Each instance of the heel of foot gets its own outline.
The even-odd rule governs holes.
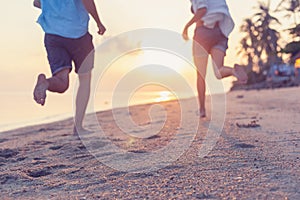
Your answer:
[[[36,86],[35,85],[33,96],[34,94],[34,100],[39,104],[44,105],[45,103],[46,96],[46,92],[48,88],[48,83],[45,75],[43,74],[39,74],[39,77],[38,75]]]
[[[201,118],[205,118],[206,116],[206,111],[205,110],[203,111],[198,110],[196,113],[198,117],[199,116]]]

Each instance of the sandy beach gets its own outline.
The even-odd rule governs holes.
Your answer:
[[[127,110],[123,108],[100,112],[93,116],[87,116],[86,125],[93,133],[80,136],[81,140],[72,136],[73,118],[53,123],[38,125],[0,133],[0,193],[1,199],[184,199],[300,199],[300,87],[280,89],[254,91],[234,91],[226,94],[226,105],[224,125],[221,132],[214,137],[215,143],[211,143],[212,149],[205,154],[199,154],[213,128],[210,124],[217,117],[210,114],[214,105],[210,104],[212,98],[207,98],[208,112],[208,119],[198,119],[195,113],[197,108],[191,106],[195,99],[182,100],[181,104],[177,101],[163,102],[154,108],[151,104],[132,106]],[[180,105],[190,105],[183,113]],[[152,119],[148,114],[151,107],[151,113]],[[113,150],[118,148],[122,153]],[[102,134],[98,133],[101,126]],[[133,120],[128,124],[127,119]],[[155,130],[153,134],[150,130]]]

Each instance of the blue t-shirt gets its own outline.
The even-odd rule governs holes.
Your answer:
[[[38,23],[40,24],[45,33],[58,35],[63,37],[70,38],[78,38],[86,34],[88,30],[89,15],[83,4],[81,0],[41,0],[41,6],[42,12],[38,19]]]

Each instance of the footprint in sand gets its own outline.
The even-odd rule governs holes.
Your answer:
[[[0,143],[2,143],[8,141],[8,139],[0,139]]]
[[[64,146],[62,145],[58,145],[56,146],[52,146],[48,148],[51,150],[58,150],[62,148]]]
[[[242,143],[238,143],[240,144],[236,144],[235,143],[234,148],[255,148],[255,146],[250,144]]]
[[[47,160],[42,158],[34,158],[32,164],[35,165],[39,165],[45,163],[47,163]]]
[[[147,151],[141,150],[132,150],[127,152],[136,153],[147,153]]]
[[[54,131],[59,130],[61,129],[53,128],[40,128],[40,129],[36,131],[38,132],[43,132]]]
[[[51,144],[54,142],[46,141],[35,141],[29,144],[34,145],[46,145]]]
[[[15,156],[19,154],[18,150],[12,149],[0,149],[0,157],[8,159],[6,158],[10,158]]]
[[[45,167],[47,168],[39,169],[31,171],[28,172],[27,175],[34,178],[38,178],[44,176],[46,176],[52,174],[50,170],[50,167]]]
[[[113,177],[118,176],[122,176],[128,174],[125,172],[119,171],[115,171],[117,172],[114,172],[108,175],[108,176]]]
[[[18,177],[16,175],[4,174],[2,175],[0,175],[0,183],[1,185],[6,184],[15,183],[17,181]]]
[[[148,139],[157,139],[161,137],[162,136],[156,135],[154,135],[147,138]]]
[[[28,171],[27,175],[34,178],[37,178],[45,176],[52,174],[53,174],[53,170],[59,170],[69,168],[69,166],[65,165],[55,165],[53,166],[48,166],[41,169],[37,169],[29,171]]]

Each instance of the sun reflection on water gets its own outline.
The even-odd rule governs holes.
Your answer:
[[[174,95],[169,91],[161,91],[160,93],[159,91],[159,96],[153,100],[155,101],[153,102],[160,102],[169,101],[174,99]]]

